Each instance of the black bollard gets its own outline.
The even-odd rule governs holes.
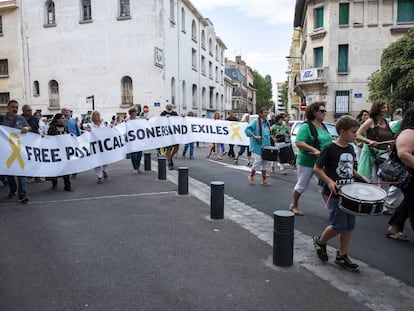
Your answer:
[[[274,217],[274,227],[273,250],[273,264],[283,267],[287,267],[293,265],[293,257],[294,235],[294,213],[289,211],[284,210],[280,210],[273,213]]]
[[[178,194],[180,195],[184,195],[188,194],[188,167],[179,167],[178,170]]]
[[[218,181],[215,181],[211,182],[211,218],[214,219],[223,219],[224,217],[224,182]]]
[[[160,156],[158,159],[158,179],[161,180],[166,180],[166,157],[164,156]]]
[[[144,153],[144,170],[147,171],[151,171],[151,153]]]

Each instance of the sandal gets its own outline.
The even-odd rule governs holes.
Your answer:
[[[390,232],[388,231],[386,235],[386,237],[394,240],[406,242],[409,242],[408,236],[407,236],[402,232]]]
[[[304,212],[301,210],[296,206],[291,204],[289,208],[289,210],[295,214],[295,215],[300,216],[304,216]]]

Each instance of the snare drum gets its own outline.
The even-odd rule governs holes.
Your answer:
[[[387,194],[383,189],[377,186],[369,184],[361,183],[355,183],[342,186],[339,193],[340,195],[339,208],[343,210],[344,212],[355,215],[381,215],[382,213]]]
[[[289,143],[285,144],[285,145],[280,147],[279,154],[279,162],[282,163],[292,163],[295,159],[295,155],[291,144]]]
[[[262,159],[268,161],[278,161],[279,148],[274,146],[266,146],[268,147],[263,147],[263,150]]]

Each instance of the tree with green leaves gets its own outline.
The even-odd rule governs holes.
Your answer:
[[[405,108],[414,101],[414,29],[410,29],[403,37],[389,45],[383,52],[381,59],[381,68],[372,74],[369,82],[370,100],[382,99],[386,99],[390,104],[394,110],[398,108]]]
[[[263,77],[256,71],[254,71],[253,76],[253,86],[256,90],[256,110],[258,110],[254,113],[257,113],[261,107],[272,107],[273,102],[271,101],[272,97],[272,85],[271,76],[267,75]]]

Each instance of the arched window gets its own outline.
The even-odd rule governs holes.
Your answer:
[[[174,107],[176,104],[176,86],[175,79],[173,76],[171,79],[171,103]]]
[[[49,83],[49,106],[52,107],[60,107],[59,92],[59,86],[57,81],[53,80],[52,79]]]
[[[210,37],[209,42],[209,54],[212,55],[213,55],[213,47],[212,40]]]
[[[192,106],[193,108],[198,106],[198,98],[197,85],[195,84],[193,84],[192,89]]]
[[[53,1],[50,0],[46,2],[46,24],[51,25],[51,24],[55,24],[55,5]]]
[[[204,49],[206,49],[206,39],[205,32],[206,31],[202,30],[201,35],[201,47]]]
[[[33,96],[39,96],[40,94],[39,82],[38,81],[34,81],[33,84]]]
[[[88,21],[92,20],[92,13],[91,4],[91,0],[81,0],[81,12],[82,16],[81,20],[84,21]]]
[[[195,20],[193,20],[192,23],[192,40],[197,41],[197,29]]]
[[[216,60],[219,60],[219,55],[218,46],[216,43],[215,50],[215,56]]]
[[[133,104],[133,86],[132,79],[128,76],[126,76],[122,78],[121,83],[121,105],[124,106],[132,106]]]
[[[184,80],[182,83],[182,106],[185,107],[186,107],[186,84]]]

